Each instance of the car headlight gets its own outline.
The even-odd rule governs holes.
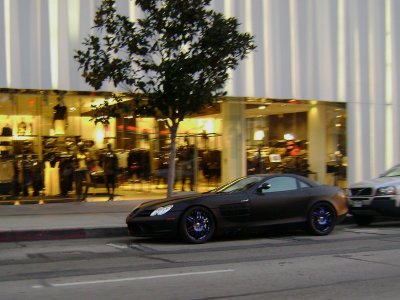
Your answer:
[[[168,206],[163,206],[156,209],[149,215],[151,216],[158,216],[163,215],[172,209],[173,205],[166,205]]]
[[[395,195],[397,192],[396,187],[392,186],[386,186],[388,187],[384,187],[377,189],[376,194],[377,195]]]

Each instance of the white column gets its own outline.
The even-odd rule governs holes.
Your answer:
[[[221,109],[223,121],[222,152],[222,183],[225,183],[236,178],[246,175],[246,151],[245,146],[246,136],[245,111],[243,103],[235,102],[236,103],[228,102],[221,103]]]
[[[310,166],[310,171],[317,173],[317,178],[316,178],[319,183],[326,183],[326,164],[327,160],[326,141],[326,108],[324,104],[320,104],[312,106],[308,113],[308,155],[308,159]]]

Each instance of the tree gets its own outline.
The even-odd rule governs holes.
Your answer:
[[[168,197],[172,196],[175,173],[176,139],[179,123],[186,117],[198,112],[225,94],[224,85],[228,77],[228,70],[235,68],[242,59],[256,47],[252,36],[248,33],[239,33],[239,24],[236,18],[227,18],[209,8],[210,0],[135,0],[145,16],[133,22],[126,16],[117,13],[115,0],[103,0],[96,13],[94,21],[95,33],[88,36],[83,42],[84,50],[77,50],[74,57],[79,64],[82,75],[87,83],[97,90],[101,88],[104,82],[112,82],[114,86],[128,91],[135,105],[131,108],[117,96],[114,104],[106,102],[95,109],[95,122],[108,122],[109,118],[115,117],[122,113],[145,114],[164,120],[169,131],[171,140],[168,177]]]

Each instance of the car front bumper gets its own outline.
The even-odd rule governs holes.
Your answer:
[[[361,215],[372,215],[395,216],[400,216],[400,199],[396,196],[377,196],[375,197],[349,197],[348,201],[349,205],[349,212],[354,215],[354,214]]]
[[[167,236],[176,236],[178,233],[179,213],[171,213],[164,216],[144,217],[134,217],[128,218],[126,222],[127,224],[129,235],[134,236],[160,236],[158,237]]]

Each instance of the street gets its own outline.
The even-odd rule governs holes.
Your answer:
[[[309,236],[302,231],[268,231],[263,234],[218,238],[206,244],[198,245],[184,244],[176,241],[130,238],[106,238],[10,243],[0,243],[0,299],[178,299],[367,299],[398,299],[400,291],[400,222],[374,224],[369,227],[359,227],[353,224],[339,225],[331,235],[324,237]]]

